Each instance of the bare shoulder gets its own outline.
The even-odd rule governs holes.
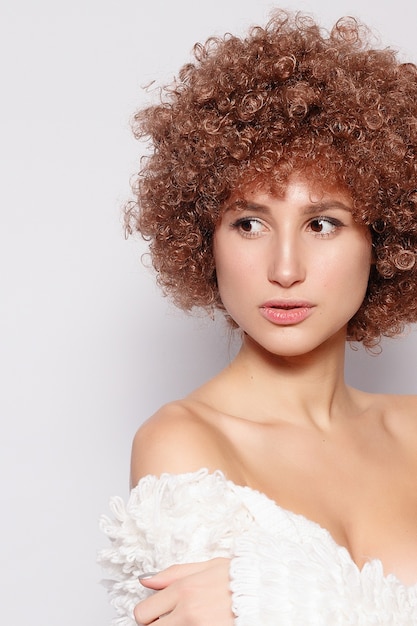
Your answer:
[[[396,417],[406,424],[408,424],[412,427],[417,427],[417,395],[396,395],[384,395],[383,397],[387,412],[395,419]]]
[[[225,470],[225,461],[227,457],[224,448],[225,443],[221,434],[212,423],[204,418],[191,402],[184,400],[180,400],[163,406],[139,428],[133,440],[131,462],[131,486],[136,485],[140,478],[147,474],[160,475],[166,472],[176,474],[195,471],[204,467],[212,471],[219,469]]]
[[[380,407],[380,409],[384,416],[384,420],[388,429],[401,439],[408,440],[411,445],[417,446],[417,395],[408,395],[382,394],[376,396],[376,402]]]

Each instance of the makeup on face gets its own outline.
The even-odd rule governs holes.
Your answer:
[[[351,210],[351,197],[345,192],[334,187],[319,194],[307,182],[295,180],[289,182],[285,195],[279,197],[257,190],[228,205],[215,232],[214,248],[218,285],[222,301],[229,315],[246,333],[270,351],[287,353],[307,351],[345,328],[362,303],[366,291],[371,261],[371,243],[366,227],[355,222]]]

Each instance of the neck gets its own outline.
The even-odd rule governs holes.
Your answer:
[[[241,349],[230,369],[242,385],[244,402],[257,407],[263,414],[263,418],[276,416],[279,406],[279,419],[288,419],[299,422],[312,423],[321,429],[326,429],[337,417],[351,411],[352,407],[351,393],[344,380],[345,335],[342,331],[339,336],[323,344],[310,353],[292,357],[270,354],[248,336],[244,337]]]

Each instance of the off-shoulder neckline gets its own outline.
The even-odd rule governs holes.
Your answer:
[[[355,562],[347,548],[336,541],[329,530],[302,514],[296,513],[282,506],[263,492],[246,485],[241,485],[226,477],[222,470],[210,470],[204,467],[194,471],[177,473],[164,472],[160,476],[150,475],[143,476],[132,490],[132,492],[151,479],[158,481],[180,479],[193,481],[198,480],[220,478],[233,492],[247,495],[245,502],[249,507],[251,512],[255,519],[261,522],[267,512],[273,515],[277,513],[293,523],[297,523],[309,528],[316,537],[321,537],[332,550],[338,553],[342,560],[349,563],[357,572],[361,576],[365,575],[367,571],[375,567],[380,571],[382,579],[388,582],[393,582],[407,590],[417,593],[417,582],[411,585],[404,584],[394,573],[385,574],[382,561],[377,558],[370,559],[361,567]],[[254,498],[259,499],[264,506],[260,509],[255,507]],[[272,518],[268,517],[269,523]]]

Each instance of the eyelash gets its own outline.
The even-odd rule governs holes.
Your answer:
[[[260,236],[259,233],[255,233],[246,231],[244,231],[242,227],[244,224],[255,223],[262,225],[262,223],[259,219],[255,218],[246,217],[244,218],[240,218],[231,224],[232,228],[238,230],[243,237],[251,238]]]
[[[321,238],[327,238],[333,234],[339,229],[345,225],[338,219],[326,216],[318,216],[310,221],[309,224],[310,228],[314,222],[318,223],[319,222],[325,222],[333,227],[332,232],[328,233],[321,233],[313,231],[311,232],[315,232],[315,235]]]
[[[344,224],[338,219],[326,216],[319,216],[309,220],[309,229],[319,238],[327,238],[334,234],[339,228],[344,227]],[[242,225],[255,222],[259,225],[263,225],[262,221],[257,218],[247,217],[243,218],[240,218],[230,225],[231,227],[239,231],[241,235],[247,238],[256,238],[262,235],[260,232],[243,231]],[[324,222],[331,225],[333,228],[332,232],[326,233],[315,232],[311,227],[313,223]]]

